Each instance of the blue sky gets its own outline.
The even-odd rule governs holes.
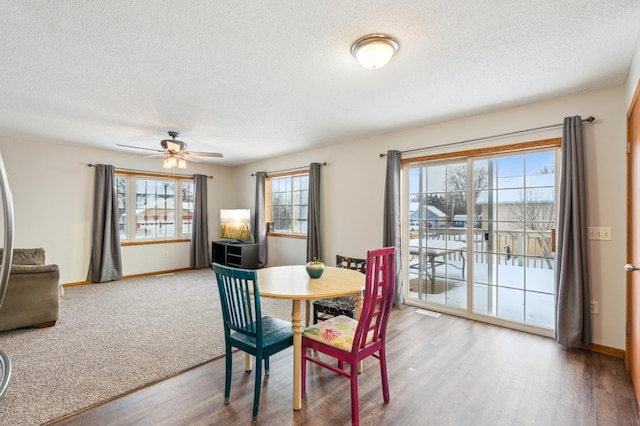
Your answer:
[[[555,170],[555,162],[556,150],[531,153],[497,157],[493,158],[495,166],[494,172],[496,177],[501,178],[540,174],[539,171],[545,167],[551,170]],[[443,163],[438,165],[429,166],[429,176],[430,190],[435,182],[436,186],[440,186],[444,183],[445,173],[445,168]],[[410,192],[418,192],[418,172],[419,168],[410,168]],[[487,167],[489,159],[486,160],[476,160],[474,164],[477,167]]]

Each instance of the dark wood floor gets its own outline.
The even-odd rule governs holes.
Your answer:
[[[622,359],[587,351],[565,349],[551,339],[446,315],[435,318],[416,313],[416,308],[405,306],[393,310],[388,333],[388,363],[391,399],[390,404],[383,404],[377,360],[372,359],[364,363],[365,372],[359,376],[361,425],[640,425],[640,418],[630,379]],[[223,403],[224,359],[218,359],[164,381],[52,423],[58,425],[250,425],[254,375],[244,373],[244,354],[234,353],[234,373],[229,406]],[[272,358],[270,376],[264,380],[258,424],[273,425],[350,425],[349,380],[311,364],[308,373],[308,394],[300,411],[292,411],[292,350],[288,349]]]

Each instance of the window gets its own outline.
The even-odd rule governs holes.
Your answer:
[[[115,184],[118,208],[118,218],[120,241],[124,243],[164,241],[169,240],[187,240],[191,238],[194,201],[194,185],[191,179],[165,177],[159,177],[129,173],[117,173],[115,177]]]
[[[308,171],[285,175],[267,176],[266,199],[268,204],[266,209],[267,215],[267,220],[270,224],[269,233],[273,233],[298,235],[302,234],[306,235],[308,227],[307,219],[308,217],[308,192],[309,178]]]

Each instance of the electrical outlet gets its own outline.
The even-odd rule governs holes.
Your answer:
[[[593,314],[599,314],[599,302],[597,301],[591,301],[590,304],[590,313]]]
[[[163,254],[164,257],[168,257],[169,255],[168,251],[164,251]]]

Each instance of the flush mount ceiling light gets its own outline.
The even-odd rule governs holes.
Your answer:
[[[354,42],[351,48],[351,53],[359,62],[363,67],[371,69],[377,69],[385,66],[399,49],[399,45],[398,41],[389,35],[381,34],[371,34],[360,38]]]

